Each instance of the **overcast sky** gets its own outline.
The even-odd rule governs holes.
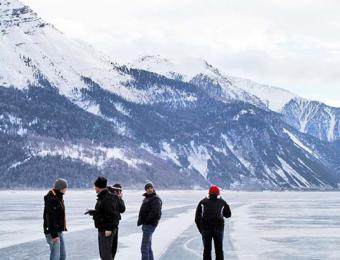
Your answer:
[[[260,82],[285,88],[303,97],[323,101],[331,105],[340,107],[340,1],[332,0],[217,0],[62,0],[21,0],[29,5],[43,18],[71,37],[87,41],[120,62],[128,62],[142,55],[159,54],[166,57],[183,56],[201,57],[224,72],[233,75],[252,79]]]

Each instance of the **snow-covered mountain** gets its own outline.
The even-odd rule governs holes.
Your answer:
[[[45,22],[41,19],[28,7],[17,1],[1,1],[0,10],[0,26],[1,36],[0,47],[1,51],[0,64],[0,83],[4,86],[14,86],[21,89],[25,88],[29,85],[37,84],[42,77],[49,81],[54,87],[57,87],[60,93],[67,96],[72,96],[73,89],[86,87],[82,81],[80,76],[85,76],[92,77],[99,81],[104,87],[109,89],[121,81],[129,80],[116,71],[109,60],[95,51],[89,46],[67,38],[52,25]],[[106,76],[111,73],[110,77]]]
[[[227,103],[235,101],[242,101],[254,104],[259,107],[265,108],[267,106],[258,97],[232,83],[232,78],[221,74],[219,70],[211,65],[203,59],[187,58],[178,58],[171,61],[158,55],[154,56],[145,56],[140,58],[130,65],[132,67],[154,72],[172,79],[191,83],[201,88],[207,94],[214,98]]]
[[[1,51],[0,64],[0,84],[4,86],[15,86],[16,88],[23,89],[30,85],[44,85],[45,80],[49,82],[51,86],[57,88],[60,94],[74,100],[78,98],[76,90],[82,89],[87,87],[83,80],[83,76],[90,78],[99,84],[103,88],[119,95],[125,99],[138,103],[148,103],[159,102],[159,96],[168,90],[163,90],[151,88],[142,92],[135,88],[130,88],[133,78],[119,69],[117,64],[108,57],[95,50],[90,46],[82,42],[70,39],[60,32],[52,25],[42,20],[30,8],[15,0],[9,1],[1,1],[0,10],[0,26],[1,36],[0,47]],[[184,99],[190,99],[193,97],[187,97],[182,93],[176,93]]]
[[[340,108],[336,108],[328,106],[320,102],[315,101],[311,101],[300,98],[294,98],[289,102],[285,105],[281,112],[285,117],[286,122],[298,129],[303,133],[307,133],[316,137],[322,140],[334,141],[340,139]]]
[[[210,65],[205,60],[185,57],[186,58],[167,59],[155,54],[155,56],[145,56],[136,60],[131,66],[142,69],[154,72],[176,80],[181,80],[186,82],[190,82],[202,88],[206,93],[215,98],[227,102],[231,102],[236,100],[250,103],[261,108],[266,108],[283,114],[286,122],[295,127],[300,131],[314,136],[322,140],[332,141],[339,139],[340,133],[339,126],[339,109],[328,106],[320,102],[312,102],[304,99],[284,89],[254,82],[254,81],[229,75]]]
[[[188,57],[169,59],[159,56],[161,55],[150,56],[142,56],[130,65],[134,67],[154,72],[165,76],[171,78],[188,82],[192,82],[199,85],[212,85],[207,90],[208,93],[214,93],[218,95],[228,102],[235,100],[239,100],[251,103],[260,107],[267,107],[274,111],[278,111],[293,98],[298,96],[286,90],[279,88],[257,83],[253,81],[229,75],[212,66],[206,61],[202,59]]]
[[[51,25],[43,21],[28,7],[15,0],[0,1],[0,105],[0,185],[7,187],[20,186],[49,186],[55,177],[60,175],[69,179],[71,186],[90,187],[96,175],[105,174],[112,180],[131,186],[140,185],[146,179],[152,179],[161,187],[197,187],[215,183],[225,188],[242,189],[336,189],[340,180],[340,166],[338,158],[338,146],[300,132],[282,119],[281,115],[270,110],[269,102],[238,86],[239,79],[225,76],[205,61],[174,64],[157,56],[157,65],[146,67],[153,63],[143,60],[133,66],[120,65],[86,44],[68,38]],[[176,70],[178,64],[183,66]]]
[[[233,84],[250,93],[258,97],[263,102],[267,105],[269,109],[278,112],[286,104],[294,98],[298,96],[292,93],[287,90],[280,88],[258,83],[251,80],[237,77],[230,76],[230,79]]]

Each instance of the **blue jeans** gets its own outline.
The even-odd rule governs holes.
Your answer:
[[[49,234],[46,234],[46,238],[48,245],[49,243],[50,251],[50,260],[65,260],[66,258],[66,253],[64,241],[62,232],[60,233],[58,233],[59,238],[59,242],[57,243],[53,243],[52,238],[53,237]]]
[[[152,248],[152,235],[155,230],[156,227],[152,225],[143,225],[142,227],[143,235],[141,247],[142,260],[154,260]]]

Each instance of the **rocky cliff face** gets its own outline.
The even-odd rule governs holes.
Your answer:
[[[328,106],[320,102],[314,101],[310,101],[303,99],[299,98],[295,98],[285,105],[281,112],[284,116],[286,122],[298,129],[300,131],[316,137],[322,140],[333,141],[340,139],[340,109]]]

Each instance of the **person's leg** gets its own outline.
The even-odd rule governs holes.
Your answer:
[[[155,229],[156,228],[151,225],[143,225],[142,227],[143,235],[141,247],[142,260],[151,260],[153,259],[153,255],[151,247],[152,232],[153,233]]]
[[[50,248],[50,260],[60,260],[60,240],[58,243],[54,243],[50,234],[46,234],[46,240]]]
[[[105,236],[105,232],[104,231],[102,232],[98,232],[99,238],[99,248],[100,256],[102,260],[113,260],[112,255],[112,246],[113,234],[112,234],[108,237]]]
[[[223,246],[223,237],[224,233],[222,228],[222,230],[217,230],[219,229],[215,230],[213,234],[214,244],[215,248],[216,260],[222,260],[224,259]]]
[[[114,260],[117,251],[118,243],[118,226],[117,229],[114,230],[113,232],[114,232],[113,236],[112,245],[112,257]]]
[[[154,260],[153,252],[152,247],[152,236],[155,230],[155,227],[151,225],[150,224],[149,230],[150,234],[149,247],[149,260]]]
[[[213,258],[211,258],[212,240],[212,231],[210,230],[202,230],[202,237],[204,249],[203,254],[203,260],[210,260]]]
[[[101,236],[99,230],[98,233],[98,245],[100,258],[102,258],[101,243],[102,245],[101,240]]]
[[[149,239],[147,230],[146,225],[143,225],[142,227],[143,237],[142,235],[141,252],[142,258],[140,259],[145,260],[149,260],[149,254],[148,245],[148,241]]]
[[[60,242],[60,260],[65,260],[66,258],[66,251],[64,237],[62,231],[60,234],[59,232]]]

